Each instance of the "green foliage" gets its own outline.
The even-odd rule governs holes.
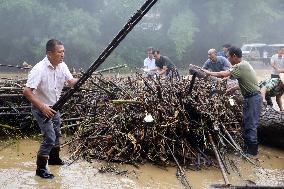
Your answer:
[[[168,32],[169,38],[173,40],[175,45],[175,49],[178,57],[180,60],[184,53],[186,53],[187,48],[191,46],[193,42],[195,33],[199,31],[199,30],[196,25],[196,19],[193,13],[190,10],[183,12],[176,16],[172,21],[171,27],[169,28]]]
[[[208,15],[207,13],[208,21],[211,27],[214,27],[220,29],[218,30],[222,29],[228,24],[233,21],[233,16],[232,18],[231,12],[233,8],[234,4],[230,1],[218,0],[214,0],[216,1],[208,1],[205,5]]]
[[[284,16],[283,11],[284,5],[282,0],[216,0],[212,1],[204,0],[163,0],[156,3],[149,12],[129,34],[107,60],[105,66],[111,66],[126,63],[132,68],[141,67],[146,56],[146,48],[152,46],[159,49],[163,55],[169,56],[180,67],[185,67],[189,63],[202,64],[207,58],[206,53],[209,48],[219,49],[223,43],[230,43],[239,46],[246,42],[283,43],[283,29]],[[98,56],[132,15],[146,1],[142,0],[103,0],[99,1],[89,0],[65,0],[57,1],[35,0],[0,0],[0,63],[4,62],[15,65],[20,64],[24,61],[34,64],[43,58],[45,54],[45,42],[51,38],[57,38],[64,42],[66,50],[66,63],[72,67],[86,69]]]

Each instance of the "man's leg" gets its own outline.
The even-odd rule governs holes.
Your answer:
[[[55,137],[56,135],[55,144],[53,148],[52,148],[49,155],[48,164],[51,165],[64,165],[64,161],[61,160],[59,156],[60,148],[60,142],[59,140],[61,135],[60,126],[61,125],[60,114],[58,111],[53,118],[52,117],[54,132],[55,130]]]
[[[260,117],[261,109],[262,98],[260,94],[249,98],[245,98],[244,101],[244,109],[243,114],[244,112],[243,127],[243,135],[245,146],[245,153],[246,153],[250,155],[257,155],[258,151],[257,129],[259,122]]]
[[[265,95],[265,99],[267,103],[267,105],[271,106],[272,107],[273,107],[273,103],[271,97],[267,95]]]
[[[48,172],[46,165],[47,165],[47,161],[49,157],[49,154],[55,143],[56,135],[55,137],[55,132],[54,130],[52,121],[50,120],[47,122],[45,122],[45,118],[46,119],[40,111],[34,107],[32,107],[32,112],[40,128],[43,135],[43,140],[40,146],[37,156],[37,166],[36,175],[41,177],[44,178],[50,179],[54,178],[54,175]]]

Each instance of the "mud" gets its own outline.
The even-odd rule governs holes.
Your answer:
[[[163,189],[170,188],[176,189],[180,188],[184,188],[180,181],[176,178],[176,168],[170,167],[165,169],[149,164],[141,165],[139,169],[129,165],[111,164],[121,171],[126,174],[108,173],[100,173],[99,169],[107,164],[106,162],[96,161],[89,163],[83,160],[80,160],[70,165],[58,166],[49,166],[49,170],[56,176],[53,180],[45,180],[35,175],[36,166],[35,161],[36,154],[39,146],[39,141],[31,139],[23,139],[19,140],[9,140],[1,141],[0,150],[0,188],[63,188],[101,188],[105,189],[120,188],[136,189],[140,188],[144,189],[159,188]],[[239,171],[230,171],[228,177],[231,184],[236,185],[255,184],[259,185],[284,186],[284,151],[265,146],[260,146],[260,152],[257,158],[252,161],[260,166],[255,166],[247,162],[240,157],[233,157]],[[213,167],[207,170],[196,171],[188,170],[185,171],[188,180],[193,188],[212,188],[212,184],[224,184],[223,178],[218,168]],[[63,159],[68,159],[67,149],[63,148],[62,153]]]

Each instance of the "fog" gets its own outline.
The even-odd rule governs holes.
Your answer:
[[[186,68],[189,63],[200,65],[207,59],[207,52],[211,47],[221,51],[223,44],[228,43],[241,47],[243,43],[264,43],[268,44],[279,43],[284,43],[283,33],[284,29],[284,5],[283,0],[216,0],[212,1],[206,0],[159,0],[127,36],[101,67],[108,67],[126,63],[130,69],[136,67],[142,67],[143,61],[146,56],[146,48],[152,46],[160,50],[162,55],[166,55],[174,61],[178,68]],[[65,61],[70,67],[87,69],[128,20],[143,4],[145,0],[102,0],[98,1],[90,0],[65,0],[57,1],[35,0],[0,0],[0,64],[20,65],[25,61],[33,66],[45,56],[45,44],[49,38],[56,38],[63,41],[66,50]]]

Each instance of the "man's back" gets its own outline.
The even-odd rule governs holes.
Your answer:
[[[246,61],[243,61],[235,65],[230,69],[231,71],[231,75],[238,80],[239,85],[241,90],[242,95],[245,96],[249,94],[254,92],[259,91],[259,88],[256,74],[254,70],[250,64]]]

